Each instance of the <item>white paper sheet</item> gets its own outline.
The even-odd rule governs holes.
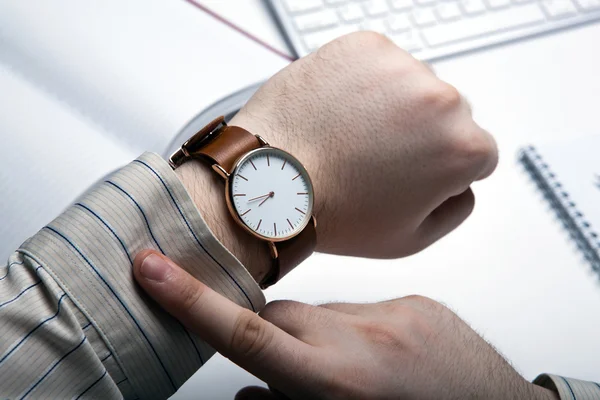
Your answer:
[[[98,178],[146,150],[161,152],[176,133],[196,114],[211,104],[234,91],[266,79],[288,64],[287,60],[269,51],[185,1],[145,0],[86,2],[76,0],[40,1],[15,1],[0,2],[0,173],[0,257],[5,257],[26,237],[34,233]]]

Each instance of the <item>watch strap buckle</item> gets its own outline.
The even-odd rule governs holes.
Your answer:
[[[189,139],[175,152],[169,157],[169,163],[174,170],[186,161],[194,157],[195,153],[200,149],[214,140],[227,125],[225,121],[224,116],[220,116],[212,121],[195,134]]]

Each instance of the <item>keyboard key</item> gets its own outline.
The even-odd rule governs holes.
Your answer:
[[[436,0],[414,0],[416,5],[421,6],[425,6],[434,5],[436,2]]]
[[[340,26],[333,28],[326,29],[304,35],[303,38],[305,46],[309,52],[315,51],[316,50],[323,45],[339,37],[344,35],[358,30],[360,28],[356,25],[340,25]]]
[[[461,0],[461,4],[460,2],[461,7],[467,15],[471,16],[483,13],[486,11],[486,7],[482,0]]]
[[[372,17],[383,16],[388,13],[388,8],[387,4],[385,0],[369,0],[362,3],[365,10],[366,14]]]
[[[583,11],[589,11],[593,10],[600,9],[600,0],[576,0],[577,6]]]
[[[486,0],[486,2],[487,6],[491,9],[495,9],[507,7],[510,5],[510,0]]]
[[[417,32],[413,31],[406,31],[408,32],[398,33],[388,35],[391,40],[398,46],[403,49],[409,52],[415,52],[423,48],[423,44]]]
[[[389,0],[390,5],[393,11],[404,11],[412,8],[413,6],[413,1],[411,0]]]
[[[411,14],[413,21],[416,25],[421,27],[426,26],[432,25],[436,23],[437,19],[434,13],[434,9],[431,7],[426,8],[424,7],[414,8]]]
[[[533,1],[535,0],[512,0],[513,3],[518,4],[523,4],[528,3]]]
[[[558,19],[574,15],[578,12],[575,7],[570,0],[545,0],[541,2],[542,8],[549,18],[554,19]]]
[[[285,0],[285,5],[289,12],[293,14],[313,11],[321,9],[323,6],[323,0]]]
[[[362,7],[358,4],[352,3],[341,7],[338,11],[341,19],[346,23],[351,22],[360,22],[364,17],[364,13]]]
[[[460,18],[461,14],[458,4],[449,2],[447,3],[441,3],[437,5],[435,10],[440,20],[445,21],[450,21],[455,20]]]
[[[445,44],[465,40],[474,37],[524,26],[537,24],[545,21],[545,16],[536,3],[527,5],[499,10],[493,13],[488,13],[477,17],[466,19],[449,24],[437,25],[437,26],[424,29],[421,32],[424,37],[426,42],[432,47],[441,46]]]
[[[348,0],[325,0],[326,5],[331,6],[339,6],[347,3]]]
[[[302,32],[306,32],[324,29],[334,27],[338,24],[338,17],[335,11],[330,9],[329,9],[318,12],[307,14],[300,15],[295,17],[294,20],[298,31]]]
[[[386,34],[388,30],[385,18],[380,18],[378,19],[371,19],[364,21],[361,25],[362,30],[372,31],[377,32],[382,34]]]
[[[398,32],[407,30],[411,28],[411,23],[406,12],[402,14],[398,14],[392,15],[386,21],[388,28],[390,32]]]

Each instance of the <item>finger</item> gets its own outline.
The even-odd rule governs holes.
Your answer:
[[[447,123],[448,129],[454,133],[447,136],[449,140],[449,149],[452,153],[449,162],[445,164],[447,173],[446,180],[454,189],[454,194],[461,194],[472,182],[484,179],[493,173],[498,163],[498,146],[493,136],[487,131],[481,127],[472,119],[468,105],[464,102],[462,112],[453,115],[451,120]]]
[[[451,197],[445,201],[427,216],[419,228],[418,234],[426,246],[434,242],[449,233],[461,224],[471,213],[474,207],[475,199],[472,191],[469,187],[466,191],[456,196]]]
[[[315,345],[320,344],[319,338],[323,336],[323,333],[329,331],[339,324],[339,313],[321,308],[294,301],[284,300],[270,302],[260,313],[260,317],[272,323],[284,331],[308,344]]]
[[[251,373],[266,381],[283,382],[293,385],[289,380],[292,375],[297,379],[310,379],[310,367],[318,357],[312,347],[298,340],[252,312],[239,306],[206,286],[194,278],[166,257],[153,251],[142,251],[134,260],[134,276],[143,289],[166,310],[218,351]]]

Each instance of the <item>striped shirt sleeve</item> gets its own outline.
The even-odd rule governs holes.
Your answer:
[[[542,374],[535,379],[533,383],[551,390],[557,393],[561,400],[596,400],[600,399],[600,386],[598,383],[579,380],[571,378],[567,378],[556,375],[546,374]]]
[[[136,286],[132,273],[132,260],[141,249],[152,248],[168,256],[197,278],[241,306],[257,312],[264,307],[265,299],[259,287],[241,264],[211,233],[184,187],[167,163],[156,154],[146,153],[94,186],[74,204],[23,244],[0,271],[0,398],[21,399],[49,398],[162,399],[169,397],[215,353],[212,349],[157,306]]]

